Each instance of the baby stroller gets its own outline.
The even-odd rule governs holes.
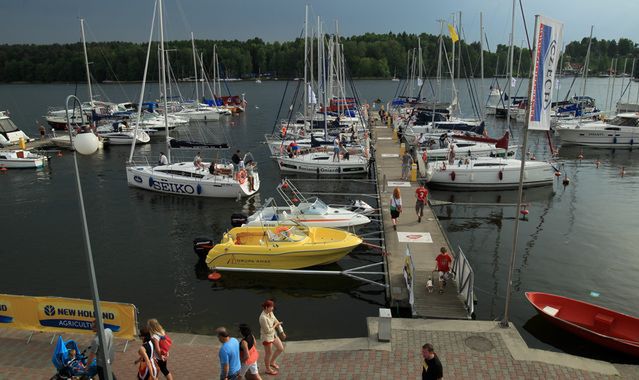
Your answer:
[[[90,379],[97,374],[97,368],[95,360],[87,366],[87,358],[84,354],[84,352],[80,353],[77,343],[73,340],[64,341],[61,336],[59,336],[52,358],[52,362],[58,371],[50,380],[75,379]],[[74,358],[70,355],[70,350],[75,350],[76,354]]]

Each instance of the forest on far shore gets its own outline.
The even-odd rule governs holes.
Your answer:
[[[419,37],[421,42],[424,71],[424,76],[435,76],[438,56],[438,36],[427,34],[409,34],[405,33],[367,34],[340,38],[350,78],[375,78],[384,79],[393,77],[406,78],[408,70],[408,57],[415,55]],[[223,78],[238,78],[247,79],[259,76],[263,79],[276,78],[283,79],[303,76],[304,40],[299,38],[293,41],[281,42],[266,42],[257,37],[246,41],[230,40],[195,40],[197,51],[202,54],[205,68],[210,76],[214,45],[218,55]],[[65,44],[36,45],[30,44],[0,45],[0,82],[85,82],[84,56],[81,43]],[[142,43],[116,42],[87,43],[91,74],[95,81],[141,81],[143,74],[147,45]],[[624,38],[617,40],[600,40],[593,37],[589,65],[589,75],[608,73],[613,58],[618,58],[616,72],[622,74],[625,58],[627,62],[625,73],[631,74],[632,58],[639,56],[639,47],[631,40]],[[194,77],[191,41],[169,41],[166,45],[173,74],[176,78]],[[507,70],[508,45],[491,46],[484,43],[484,76],[506,75]],[[562,60],[565,74],[578,74],[583,66],[588,46],[588,38],[566,44]],[[465,43],[461,40],[461,77],[480,77],[480,42]],[[527,47],[514,47],[514,75],[528,76],[530,62],[530,53]],[[152,58],[149,69],[149,80],[158,79],[157,60]],[[451,50],[451,40],[447,35],[444,39],[448,57]],[[456,55],[458,59],[460,48],[457,44]],[[444,63],[444,75],[449,75]]]

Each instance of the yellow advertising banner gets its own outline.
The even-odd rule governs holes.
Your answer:
[[[35,297],[0,294],[0,327],[13,328],[34,331],[65,333],[82,333],[93,334],[92,325],[94,318],[93,302],[89,300],[55,297]],[[101,302],[101,309],[105,328],[110,328],[116,337],[127,339],[134,339],[137,335],[137,311],[134,305],[121,303],[107,302]]]

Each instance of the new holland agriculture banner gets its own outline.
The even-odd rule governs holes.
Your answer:
[[[534,64],[532,82],[529,99],[529,118],[528,129],[533,130],[550,130],[551,102],[555,77],[563,36],[563,24],[555,20],[542,16],[537,15],[536,20],[535,32],[534,36],[535,40],[533,55]]]
[[[93,304],[92,300],[52,297],[34,297],[0,294],[0,327],[13,328],[34,331],[65,333],[86,333],[93,334],[92,327],[92,322],[94,318]],[[137,312],[135,306],[130,304],[107,302],[101,302],[103,321],[106,328],[110,328],[116,337],[127,339],[134,339],[137,334]]]

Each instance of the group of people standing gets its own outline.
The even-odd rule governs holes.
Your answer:
[[[243,377],[249,380],[261,380],[258,367],[259,352],[256,347],[256,340],[249,325],[244,323],[239,326],[241,340],[232,337],[225,327],[219,327],[216,331],[218,339],[222,345],[219,350],[219,357],[221,370],[220,375],[220,380],[234,380]],[[273,376],[279,374],[279,366],[276,359],[284,352],[284,346],[282,342],[286,337],[281,322],[274,315],[275,304],[273,300],[267,300],[262,305],[262,312],[259,317],[260,331],[260,339],[264,348],[264,356],[265,374]]]

